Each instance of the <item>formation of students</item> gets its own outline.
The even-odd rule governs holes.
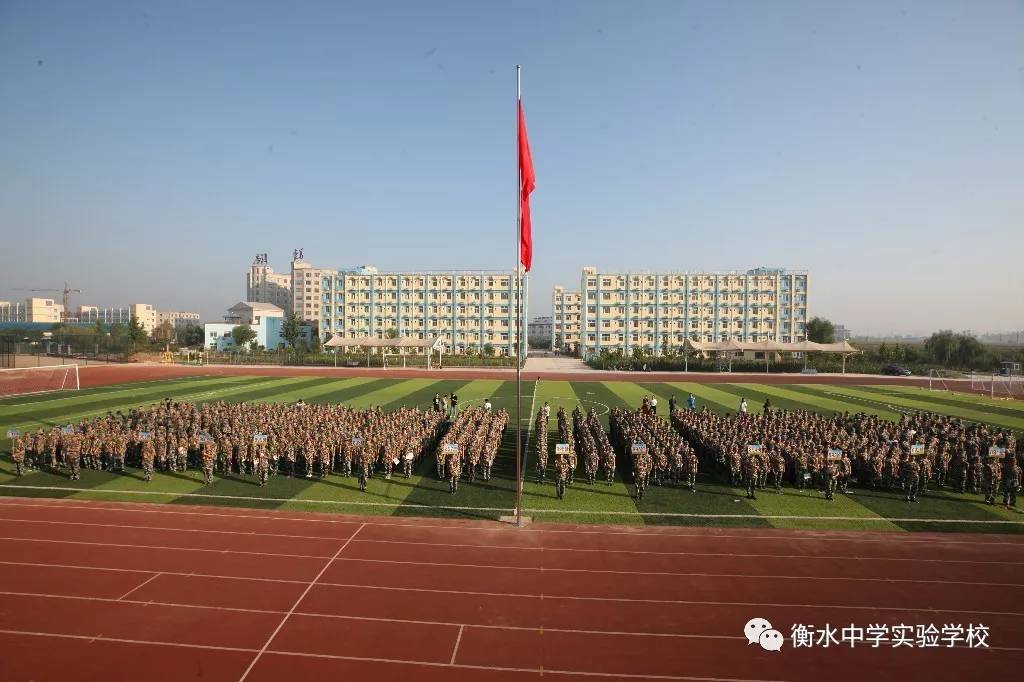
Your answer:
[[[361,410],[335,405],[213,402],[200,405],[167,399],[155,406],[102,416],[71,424],[18,435],[12,439],[12,455],[18,476],[30,468],[66,469],[72,479],[78,479],[82,468],[124,473],[126,465],[141,468],[148,482],[155,469],[184,472],[189,468],[202,469],[205,483],[212,483],[215,473],[254,476],[264,486],[272,475],[323,477],[339,471],[343,476],[359,475],[362,490],[376,469],[388,479],[399,465],[407,478],[411,475],[416,463],[439,440],[446,421],[442,413],[405,407],[388,413],[377,408]]]
[[[504,408],[494,411],[491,401],[487,399],[481,407],[471,407],[458,414],[436,448],[435,453],[438,479],[448,479],[451,494],[457,494],[459,481],[464,473],[470,482],[474,481],[478,472],[485,481],[490,480],[494,463],[509,421],[508,414]]]
[[[611,440],[619,450],[632,455],[632,469],[637,499],[642,499],[648,484],[659,486],[665,484],[684,485],[694,492],[698,463],[697,458],[691,446],[683,436],[672,428],[668,422],[658,417],[653,409],[646,404],[634,412],[614,408],[610,414],[609,421]]]
[[[845,492],[851,481],[871,487],[903,491],[906,501],[916,502],[918,493],[932,486],[985,494],[985,501],[993,505],[1001,493],[1003,504],[1014,507],[1021,480],[1022,445],[1011,431],[928,412],[905,414],[896,423],[863,413],[827,416],[807,411],[774,411],[767,405],[763,414],[717,415],[707,410],[673,410],[671,417],[674,428],[691,442],[709,465],[719,469],[735,485],[743,484],[751,498],[770,481],[779,492],[787,479],[799,488],[816,487],[832,500],[836,491]]]
[[[595,412],[558,408],[554,468],[556,491],[561,500],[573,482],[579,455],[589,483],[594,484],[602,473],[610,485],[616,469],[616,452],[629,456],[636,498],[642,498],[648,485],[679,485],[694,490],[699,457],[736,487],[742,485],[750,498],[771,485],[780,494],[785,483],[821,490],[829,501],[855,484],[900,491],[910,503],[931,487],[983,494],[987,503],[1014,506],[1022,481],[1023,443],[1009,430],[928,412],[905,414],[896,423],[863,413],[826,415],[805,411],[774,411],[767,403],[763,413],[717,414],[706,409],[697,410],[692,394],[683,407],[669,400],[670,420],[658,417],[656,399],[645,399],[637,411],[613,409],[609,416],[610,439]],[[397,468],[408,478],[421,458],[434,451],[438,478],[449,482],[450,493],[456,494],[460,478],[489,480],[510,417],[504,409],[494,410],[490,400],[459,412],[457,396],[436,396],[431,410],[404,407],[391,412],[331,405],[214,402],[200,405],[168,399],[154,406],[95,417],[73,424],[12,435],[12,457],[17,475],[42,467],[78,480],[83,468],[123,473],[127,467],[139,467],[148,482],[156,471],[201,470],[207,485],[218,475],[252,476],[263,486],[274,475],[322,477],[335,473],[358,477],[362,491],[377,471],[388,480]],[[551,456],[550,405],[546,402],[535,416],[533,445],[539,482],[544,484]]]

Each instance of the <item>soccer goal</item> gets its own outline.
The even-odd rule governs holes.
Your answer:
[[[0,396],[11,396],[65,390],[79,390],[79,365],[60,365],[10,369],[0,369]]]
[[[950,370],[936,369],[930,369],[928,379],[928,389],[931,391],[952,391],[956,389],[947,382],[955,380],[961,380],[965,378],[963,373]]]
[[[1009,375],[991,374],[971,374],[971,392],[987,395],[991,398],[1011,399],[1016,398],[1024,398],[1024,377],[1017,375]]]

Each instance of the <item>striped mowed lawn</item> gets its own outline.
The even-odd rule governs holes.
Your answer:
[[[720,413],[734,412],[745,396],[752,411],[760,411],[768,398],[776,408],[812,410],[826,414],[863,411],[893,420],[907,410],[928,410],[1024,431],[1024,403],[898,386],[859,386],[537,381],[523,382],[523,445],[526,456],[523,506],[526,514],[538,520],[630,524],[670,524],[883,530],[954,530],[1024,532],[1024,514],[981,503],[980,497],[936,490],[921,496],[920,504],[907,505],[898,494],[854,488],[829,504],[820,493],[786,489],[781,496],[767,490],[753,501],[706,472],[699,475],[697,493],[670,487],[651,487],[642,502],[635,501],[623,457],[614,483],[587,484],[580,474],[564,501],[557,500],[552,482],[537,482],[530,430],[533,415],[541,405],[594,408],[606,423],[611,408],[635,408],[645,396],[656,396],[663,415],[673,394],[681,403],[692,392],[700,405]],[[276,477],[264,488],[249,477],[218,477],[212,485],[204,487],[197,472],[158,473],[148,485],[135,469],[124,475],[87,471],[74,483],[58,473],[36,472],[18,479],[13,476],[8,439],[0,440],[0,494],[183,504],[200,504],[375,514],[434,515],[469,518],[492,518],[509,513],[514,505],[515,429],[507,430],[491,481],[462,482],[458,496],[449,495],[447,482],[436,480],[431,459],[421,462],[413,477],[373,478],[366,493],[359,491],[356,480],[333,475],[323,479]],[[10,428],[34,429],[158,402],[167,397],[185,401],[246,401],[334,403],[391,410],[406,405],[428,408],[435,393],[457,393],[463,406],[491,398],[495,406],[514,412],[515,382],[495,380],[463,380],[296,377],[193,377],[0,400],[0,436]],[[554,442],[558,424],[553,417],[549,424]]]

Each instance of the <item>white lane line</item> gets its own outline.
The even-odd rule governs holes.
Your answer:
[[[91,642],[98,641],[121,643],[202,649],[209,650],[251,653],[256,651],[255,649],[186,643],[118,638],[99,635],[94,636],[67,634],[50,633],[0,629],[0,634],[22,636],[51,637],[66,639],[86,640]]]
[[[450,665],[454,665],[464,629],[464,625],[460,625],[457,638],[454,647],[449,664]]]
[[[281,620],[239,679],[239,682],[244,682],[250,672],[266,651],[269,646],[302,601],[316,583],[352,540],[365,526],[365,524],[359,527],[339,548],[333,557],[322,567],[320,571],[307,586],[288,611]]]
[[[81,541],[35,538],[0,537],[0,541],[29,542],[41,543],[115,547],[137,549],[151,549],[196,552],[204,552],[220,554],[233,554],[257,556],[268,556],[305,559],[330,559],[325,555],[316,555],[294,554],[203,548],[146,545]]]
[[[681,633],[656,633],[632,631],[616,631],[571,629],[543,626],[519,626],[435,621],[376,616],[363,616],[301,611],[287,612],[278,610],[196,604],[134,600],[120,600],[109,598],[11,591],[0,591],[0,596],[27,597],[42,599],[89,601],[95,602],[128,604],[146,607],[157,606],[188,609],[275,615],[293,615],[305,617],[373,622],[380,622],[502,630],[559,632],[598,635],[615,635],[690,638],[744,639],[738,636],[704,635]],[[616,602],[633,602],[695,606],[792,609],[809,609],[854,611],[858,610],[903,613],[948,614],[1018,618],[1024,614],[1020,612],[946,609],[931,607],[864,606],[813,604],[790,604],[746,602],[699,601],[618,598],[572,597],[544,595],[544,599],[580,600]]]
[[[397,664],[409,666],[439,667],[494,672],[508,672],[543,673],[590,677],[606,677],[633,679],[676,680],[698,682],[779,682],[774,680],[751,678],[729,678],[678,676],[624,673],[610,673],[532,668],[522,668],[427,662],[371,657],[364,657],[284,651],[273,651],[268,654],[293,657]],[[0,634],[111,642],[121,643],[204,649],[218,651],[253,653],[256,649],[191,644],[187,644],[97,636],[93,637],[78,635],[4,630],[0,628]]]
[[[726,553],[704,552],[678,552],[672,556],[744,558],[795,559],[803,561],[820,560],[890,561],[930,563],[1022,566],[1024,562],[1006,561],[985,561],[952,559],[827,555]],[[267,556],[302,559],[332,559],[325,555],[295,554],[219,549],[97,542],[60,539],[9,537],[0,536],[1,541],[112,547],[139,549],[148,549],[256,556]],[[344,561],[359,561],[415,565],[448,566],[479,568],[505,568],[517,570],[536,570],[587,573],[605,573],[631,575],[685,575],[674,571],[629,571],[619,570],[505,565],[499,564],[466,564],[450,562],[436,562],[383,559],[364,557],[338,557],[331,560]]]
[[[782,558],[792,558],[798,556],[802,558],[855,558],[872,559],[876,557],[839,557],[820,555],[764,555],[729,553],[708,553],[677,551],[667,551],[620,549],[552,547],[542,546],[534,547],[526,546],[474,543],[453,543],[404,540],[361,539],[356,542],[366,543],[412,545],[419,545],[441,547],[522,550],[552,552],[572,552],[676,556],[778,556]],[[928,562],[932,559],[914,559]],[[943,561],[957,561],[943,559]]]
[[[729,580],[748,579],[812,581],[829,581],[868,582],[995,587],[1024,588],[1024,583],[1017,583],[878,577],[754,574],[679,572],[672,576]],[[325,586],[402,591],[429,592],[489,596],[532,597],[537,595],[507,592],[487,592],[452,590],[430,588],[372,585],[349,583],[338,583],[322,581],[318,585]],[[291,584],[308,584],[305,580],[286,579],[162,570],[162,574],[168,576]],[[149,569],[135,569],[69,564],[61,564],[0,560],[0,565],[23,566],[37,568],[56,568],[89,571],[100,571],[134,573],[154,573]]]
[[[322,540],[336,542],[345,538],[329,536],[313,536],[297,534],[277,533],[270,533],[255,531],[240,531],[176,527],[168,527],[73,521],[0,517],[0,522],[48,524],[63,526],[79,526],[156,531],[164,531],[190,533],[200,533],[234,535],[257,537],[273,537],[308,540]]]
[[[64,486],[43,486],[12,484],[0,484],[0,489],[44,490],[48,491],[73,492],[79,495],[125,495],[160,496],[178,498],[196,498],[288,503],[319,504],[330,506],[351,506],[437,510],[495,512],[507,513],[510,509],[502,507],[431,505],[416,503],[393,503],[362,501],[332,500],[312,498],[287,498],[244,496],[181,492],[137,490],[83,489]],[[931,524],[1023,525],[1024,520],[1000,520],[917,518],[913,517],[903,518],[872,516],[824,516],[802,515],[736,514],[707,514],[672,512],[654,512],[598,510],[594,511],[556,508],[538,509],[523,509],[532,514],[551,514],[620,517],[692,518],[707,519],[759,519],[782,520],[882,522],[893,523],[909,522]]]
[[[125,600],[129,596],[163,574],[161,572],[157,572],[146,580],[117,599],[119,601]]]
[[[934,546],[959,545],[984,546],[1008,546],[1024,549],[1024,540],[957,540],[938,533],[915,533],[913,538],[902,534],[885,533],[881,535],[867,531],[808,531],[796,529],[782,530],[770,535],[732,534],[716,529],[706,532],[694,532],[680,529],[642,530],[616,530],[614,526],[576,526],[569,528],[546,528],[534,526],[514,530],[506,524],[468,525],[455,525],[424,523],[425,519],[403,521],[374,519],[365,521],[366,525],[382,527],[423,528],[444,530],[528,533],[620,536],[655,538],[709,538],[760,539],[791,541],[923,544]],[[237,512],[228,508],[215,512],[204,512],[192,510],[170,509],[158,503],[111,502],[114,506],[106,506],[102,502],[55,498],[47,498],[47,503],[27,502],[30,498],[0,497],[0,506],[39,508],[66,508],[132,514],[142,513],[224,518],[259,519],[277,522],[290,522],[356,525],[363,522],[361,517],[350,517],[334,519],[319,518],[308,513],[298,512],[302,516],[293,516],[286,512]]]

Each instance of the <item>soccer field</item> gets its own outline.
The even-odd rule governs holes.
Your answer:
[[[674,487],[650,487],[643,501],[636,502],[620,472],[613,484],[588,484],[578,476],[564,500],[558,501],[553,483],[537,484],[532,460],[525,466],[524,513],[539,521],[775,527],[889,531],[918,530],[1024,532],[1024,513],[982,503],[981,496],[934,490],[921,496],[918,505],[906,504],[898,493],[853,487],[830,503],[818,492],[786,488],[781,496],[767,489],[754,501],[708,472],[699,474],[696,493]],[[204,486],[199,472],[159,473],[147,484],[137,469],[124,474],[85,470],[77,482],[60,475],[37,471],[18,479],[13,474],[8,439],[0,440],[0,494],[123,501],[221,505],[369,514],[434,516],[493,519],[511,512],[514,502],[514,429],[508,429],[491,482],[464,482],[456,496],[449,495],[447,482],[436,479],[431,461],[422,461],[414,477],[373,478],[364,494],[355,479],[333,475],[323,479],[275,477],[263,488],[248,476],[217,477],[212,485]],[[497,380],[464,380],[225,376],[197,377],[109,386],[72,393],[46,394],[0,400],[0,435],[13,428],[30,430],[153,403],[168,397],[183,401],[245,401],[339,403],[354,407],[379,406],[386,410],[415,405],[427,409],[435,393],[458,393],[461,407],[491,398],[495,407],[514,411],[515,382]],[[644,395],[656,396],[665,414],[672,394],[682,403],[691,391],[700,405],[722,413],[735,411],[742,396],[756,413],[768,397],[775,408],[812,410],[820,413],[865,412],[896,420],[905,410],[926,410],[1024,431],[1024,402],[994,401],[973,395],[933,392],[914,387],[603,382],[545,381],[523,382],[523,444],[534,413],[547,400],[553,409],[593,408],[602,416],[615,407],[637,408]],[[550,429],[558,428],[552,414]]]

